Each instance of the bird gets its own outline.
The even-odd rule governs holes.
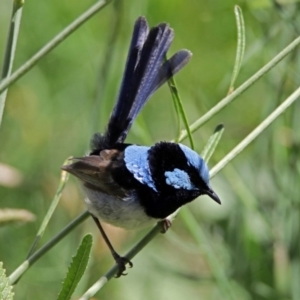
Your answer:
[[[185,49],[178,51],[167,60],[166,54],[174,37],[174,30],[166,23],[161,23],[154,27],[150,28],[145,17],[141,16],[135,22],[124,72],[119,93],[104,134],[95,133],[91,140],[91,149],[87,156],[73,158],[69,164],[63,165],[62,169],[77,177],[81,184],[88,210],[98,227],[118,266],[118,270],[115,277],[126,275],[126,265],[133,266],[132,262],[128,259],[119,255],[114,249],[101,224],[102,221],[121,228],[129,229],[137,229],[147,227],[159,222],[162,224],[162,232],[166,232],[171,224],[167,217],[181,207],[202,195],[207,195],[217,203],[222,204],[219,198],[210,185],[208,166],[200,155],[185,145],[173,142],[161,141],[149,146],[128,143],[124,142],[135,119],[150,97],[155,91],[186,65],[192,56],[191,52]]]

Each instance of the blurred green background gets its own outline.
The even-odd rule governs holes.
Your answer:
[[[0,135],[0,208],[23,208],[35,214],[35,221],[5,224],[0,227],[0,258],[9,274],[24,260],[59,183],[61,165],[69,155],[79,156],[86,153],[92,133],[103,130],[115,100],[122,75],[133,24],[138,15],[145,15],[152,26],[163,21],[170,23],[176,32],[170,54],[184,47],[192,51],[193,59],[175,78],[190,122],[195,121],[227,94],[236,52],[236,24],[233,10],[236,3],[241,6],[245,18],[247,47],[244,61],[236,86],[240,85],[300,34],[300,7],[298,1],[261,1],[145,0],[119,1],[110,4],[80,28],[9,89]],[[212,185],[222,200],[221,207],[204,197],[195,201],[186,208],[196,222],[191,235],[184,212],[179,215],[168,233],[157,237],[133,260],[134,268],[129,270],[129,275],[108,283],[94,299],[173,299],[293,299],[300,300],[300,217],[299,150],[300,146],[299,119],[300,103],[296,103],[252,144],[212,180]],[[300,79],[298,48],[232,104],[217,115],[194,134],[196,151],[200,152],[217,124],[225,124],[225,132],[219,145],[210,162],[210,168],[235,146],[299,85]],[[68,265],[83,235],[92,231],[95,240],[88,269],[74,296],[75,300],[112,265],[113,261],[93,222],[90,218],[81,225],[35,264],[15,286],[16,299],[56,299]],[[42,1],[32,0],[25,3],[15,61],[15,69],[22,64],[47,42],[91,5],[94,1]],[[153,96],[135,123],[128,138],[129,142],[150,145],[159,140],[172,140],[176,135],[176,117],[169,90],[165,85]],[[48,240],[85,209],[80,190],[75,178],[70,178],[60,203],[46,230],[42,243]],[[148,231],[132,232],[106,226],[108,234],[119,253],[124,253]],[[0,1],[0,57],[3,57],[12,5],[11,1]]]

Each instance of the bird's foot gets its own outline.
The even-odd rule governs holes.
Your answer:
[[[133,266],[133,264],[128,258],[119,256],[117,253],[114,256],[115,261],[118,266],[118,271],[115,276],[115,278],[119,278],[121,276],[126,276],[127,274],[126,272],[125,274],[126,268],[126,264],[129,264],[129,267],[132,268]]]
[[[161,227],[161,233],[166,233],[169,228],[171,227],[172,223],[169,219],[165,219],[163,220],[157,223],[159,223]]]

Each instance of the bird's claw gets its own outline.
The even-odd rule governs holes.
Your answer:
[[[118,265],[118,271],[116,275],[115,274],[115,278],[119,278],[121,276],[125,276],[128,274],[124,272],[126,269],[126,264],[129,264],[130,269],[131,268],[133,267],[133,263],[127,258],[126,257],[122,257],[118,255],[114,257],[117,265]]]
[[[171,227],[172,223],[169,219],[165,219],[159,222],[157,223],[159,223],[161,227],[161,231],[159,232],[164,233],[166,233],[169,228]]]

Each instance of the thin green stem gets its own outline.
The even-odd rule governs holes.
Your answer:
[[[215,129],[214,133],[209,139],[204,149],[201,154],[202,157],[205,161],[207,163],[214,152],[216,147],[218,144],[221,138],[224,131],[224,127],[223,124],[219,124]]]
[[[175,142],[178,142],[180,136],[181,130],[181,119],[180,115],[178,101],[177,103],[176,99],[173,94],[172,89],[172,88],[169,82],[168,83],[171,93],[174,106],[176,115],[176,122],[177,126]]]
[[[281,61],[284,58],[300,44],[300,37],[298,37],[283,50],[277,55],[269,62],[251,77],[239,87],[229,95],[221,100],[221,101],[200,118],[191,125],[190,126],[190,131],[193,132],[195,131],[208,121],[216,114],[233,101],[247,89],[257,81],[265,74]],[[187,137],[188,135],[186,130],[183,130],[180,137],[179,141],[181,141]]]
[[[76,227],[89,217],[90,215],[88,211],[86,211],[80,215],[70,223],[52,239],[37,251],[34,253],[26,260],[9,276],[10,282],[11,284],[15,284],[34,262],[35,262],[47,252],[67,235]]]
[[[48,210],[40,227],[33,243],[28,254],[27,258],[28,258],[32,255],[36,248],[39,242],[42,237],[47,226],[57,206],[61,197],[62,193],[63,190],[69,177],[69,175],[66,171],[62,171],[61,173],[61,177],[60,182],[54,197]],[[68,163],[71,160],[67,159],[64,163],[64,165]]]
[[[9,33],[8,34],[5,53],[4,56],[2,69],[1,73],[0,82],[4,81],[4,79],[10,76],[12,70],[15,53],[18,37],[19,29],[21,21],[24,2],[19,0],[15,0],[13,3],[12,15],[10,21]],[[0,95],[0,126],[1,126],[3,115],[6,99],[8,89],[6,87]]]
[[[300,97],[300,88],[298,88],[279,106],[262,122],[258,126],[241,142],[231,151],[216,165],[212,168],[210,172],[211,176],[213,176],[219,172],[233,159],[240,153],[255,139],[277,118],[292,104]]]
[[[0,94],[9,86],[16,81],[25,74],[38,62],[51,51],[56,47],[63,41],[72,33],[82,25],[89,19],[113,0],[100,0],[92,6],[62,31],[50,41],[41,49],[34,55],[29,59],[8,78],[1,82],[0,87]]]

